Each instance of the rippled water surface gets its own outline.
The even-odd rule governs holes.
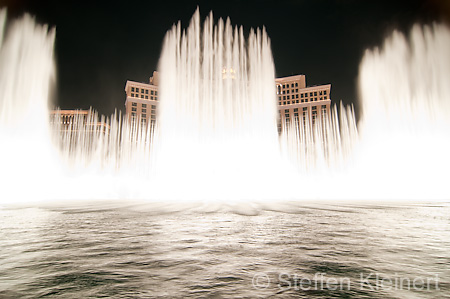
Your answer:
[[[285,297],[324,298],[334,297],[351,298],[450,298],[450,204],[391,205],[269,204],[223,205],[217,206],[142,204],[90,203],[82,206],[58,207],[53,206],[9,208],[0,208],[0,298],[99,298],[212,297],[216,298]]]

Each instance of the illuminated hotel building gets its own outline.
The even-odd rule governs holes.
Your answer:
[[[109,124],[98,120],[98,114],[92,110],[51,110],[49,114],[50,114],[50,122],[55,128],[59,128],[61,132],[69,131],[73,133],[77,132],[81,129],[86,132],[100,132],[104,133],[109,134],[110,128]]]
[[[312,124],[324,117],[330,114],[331,99],[330,101],[331,84],[306,87],[306,75],[296,75],[294,76],[284,77],[275,79],[276,89],[276,99],[279,112],[278,130],[280,132],[285,125],[291,121],[298,121],[303,120],[303,124],[308,120]],[[143,124],[147,124],[156,120],[156,112],[159,101],[158,94],[158,72],[154,71],[149,84],[131,81],[127,81],[125,86],[126,98],[125,106],[128,119],[141,122]],[[226,76],[226,70],[223,75]]]
[[[126,115],[128,119],[134,122],[137,121],[144,125],[155,122],[156,120],[156,112],[159,100],[158,95],[158,72],[155,71],[149,81],[149,84],[131,81],[127,81],[125,86],[126,98],[125,106],[126,108]]]
[[[275,79],[277,99],[279,114],[278,130],[281,131],[285,125],[292,121],[298,121],[302,120],[304,124],[307,121],[313,124],[320,119],[329,115],[331,103],[330,95],[331,89],[331,84],[306,87],[306,79],[305,75],[297,75],[293,76],[279,78]]]

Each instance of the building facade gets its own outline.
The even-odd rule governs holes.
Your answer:
[[[126,115],[129,120],[133,122],[137,122],[145,125],[156,122],[156,111],[159,103],[158,88],[158,73],[155,71],[150,79],[148,84],[132,81],[127,81],[125,86],[126,98],[125,104],[126,110]]]
[[[306,75],[296,75],[275,79],[277,108],[279,112],[278,129],[280,133],[286,125],[292,121],[303,122],[309,121],[313,125],[320,119],[330,115],[331,100],[330,96],[331,90],[331,84],[306,87]],[[127,81],[125,86],[126,98],[125,104],[126,108],[126,114],[129,120],[136,121],[143,124],[148,124],[156,121],[156,114],[159,101],[158,92],[158,73],[155,71],[149,81],[149,84],[131,81]]]
[[[331,99],[330,100],[331,84],[306,87],[306,75],[297,75],[292,76],[279,78],[275,80],[279,115],[278,128],[280,133],[286,125],[293,121],[300,123],[301,120],[304,125],[308,121],[313,125],[321,119],[330,115]]]

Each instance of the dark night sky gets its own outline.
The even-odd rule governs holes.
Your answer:
[[[146,82],[157,66],[164,35],[174,23],[180,20],[185,28],[198,4],[203,19],[212,10],[216,19],[230,17],[233,25],[243,25],[247,32],[252,27],[266,27],[271,39],[277,77],[305,73],[308,85],[332,83],[332,99],[336,102],[342,99],[345,103],[356,102],[357,94],[355,82],[357,77],[359,63],[366,48],[380,45],[387,34],[397,28],[406,33],[415,22],[428,24],[434,21],[448,20],[450,13],[450,0],[288,0],[270,1],[258,0],[200,1],[129,1],[15,0],[0,0],[0,7],[7,7],[9,16],[16,17],[27,11],[36,17],[38,22],[57,27],[55,50],[58,75],[56,102],[63,109],[85,108],[93,107],[103,114],[111,114],[115,108],[124,110],[125,93],[124,88],[126,80]]]

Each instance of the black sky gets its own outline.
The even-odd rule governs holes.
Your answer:
[[[34,15],[39,23],[46,23],[57,28],[55,48],[58,77],[57,81],[56,102],[62,109],[85,109],[91,106],[103,114],[110,115],[116,108],[124,110],[125,93],[124,88],[126,80],[146,82],[157,66],[164,35],[179,19],[185,28],[198,5],[203,19],[212,10],[216,19],[230,17],[233,25],[243,25],[247,33],[252,28],[265,26],[271,39],[277,77],[305,73],[308,85],[332,83],[332,99],[336,102],[355,103],[357,98],[356,83],[359,63],[366,48],[370,48],[381,44],[386,35],[396,28],[406,33],[414,23],[429,24],[435,21],[447,21],[450,14],[450,0],[288,0],[270,1],[258,0],[200,1],[137,1],[133,0],[123,1],[21,0],[0,0],[0,7],[7,7],[9,17],[18,17],[26,11]]]

